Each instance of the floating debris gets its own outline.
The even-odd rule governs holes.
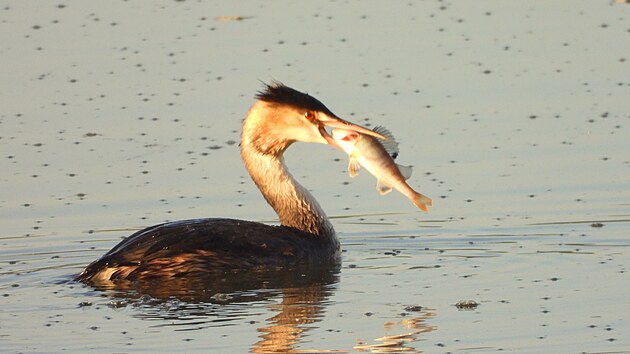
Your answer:
[[[424,307],[417,305],[415,305],[405,306],[404,310],[410,312],[418,312],[423,310],[424,308]]]
[[[458,309],[463,310],[471,310],[477,308],[479,305],[479,303],[473,300],[464,300],[457,302],[455,305]]]

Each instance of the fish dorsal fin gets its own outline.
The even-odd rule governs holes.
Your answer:
[[[392,191],[392,187],[390,184],[383,180],[378,178],[376,188],[380,195],[385,195]]]
[[[394,159],[398,156],[399,153],[398,144],[395,139],[391,132],[386,128],[382,126],[377,126],[373,128],[373,131],[382,135],[387,138],[385,139],[387,140],[379,139],[378,140],[381,144],[387,153]]]
[[[361,168],[361,166],[357,159],[353,157],[350,157],[349,163],[348,166],[348,170],[350,177],[355,177],[358,173]]]
[[[397,166],[401,174],[404,178],[406,180],[410,178],[412,174],[413,170],[414,169],[410,166],[406,166],[397,164],[396,166]]]

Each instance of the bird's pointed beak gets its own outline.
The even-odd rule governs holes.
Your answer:
[[[330,145],[335,147],[341,149],[341,148],[331,135],[325,130],[325,127],[336,128],[354,131],[363,134],[372,136],[380,139],[387,140],[384,136],[369,129],[353,123],[349,122],[337,117],[333,117],[326,115],[322,115],[319,120],[320,124],[319,132],[329,145]]]

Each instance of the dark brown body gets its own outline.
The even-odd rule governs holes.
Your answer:
[[[246,270],[254,271],[288,267],[298,264],[324,264],[333,263],[338,260],[337,244],[332,244],[314,235],[292,228],[281,226],[272,226],[249,221],[229,219],[194,219],[167,223],[153,226],[135,233],[119,243],[101,258],[87,266],[76,280],[97,284],[121,279],[132,280],[160,277],[185,276],[199,274],[221,274]],[[240,232],[234,233],[235,225]]]

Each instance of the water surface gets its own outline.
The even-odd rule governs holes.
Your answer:
[[[262,2],[223,4],[186,1],[119,2],[103,6],[79,1],[41,2],[4,1],[0,15],[0,103],[0,219],[4,228],[0,235],[0,350],[8,352],[127,352],[368,351],[417,352],[615,352],[628,351],[630,266],[630,100],[629,5],[586,0],[567,2],[333,2],[320,3]],[[241,121],[262,81],[276,79],[318,97],[337,115],[362,124],[387,126],[401,144],[400,162],[416,166],[410,184],[435,200],[430,214],[421,213],[400,194],[377,195],[374,179],[365,172],[350,180],[343,154],[325,146],[303,144],[291,148],[286,159],[295,177],[312,191],[332,219],[344,246],[341,268],[307,270],[225,286],[168,284],[166,295],[156,286],[126,291],[95,289],[70,281],[77,272],[135,230],[168,220],[221,216],[269,222],[277,221],[241,165],[238,148]],[[463,300],[478,306],[455,306]]]

